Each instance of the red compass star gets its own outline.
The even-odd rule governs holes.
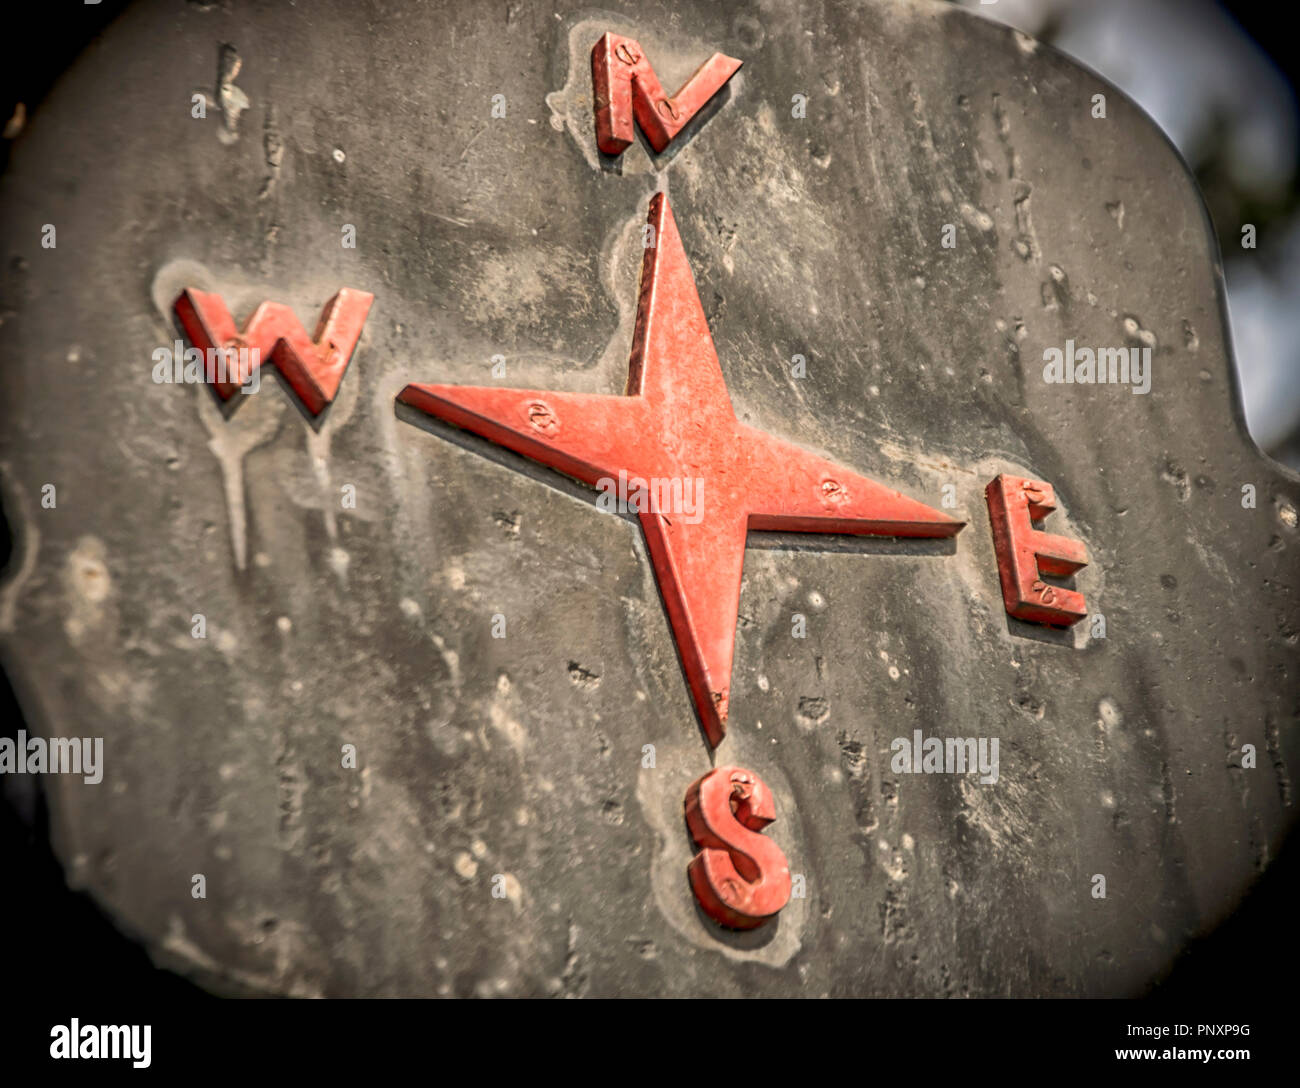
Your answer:
[[[625,472],[631,486],[672,480],[675,486],[697,481],[694,510],[646,509],[644,496],[638,514],[696,708],[709,741],[716,747],[725,733],[744,553],[749,529],[910,537],[951,537],[964,523],[792,444],[751,427],[736,419],[685,252],[667,198],[658,192],[649,203],[653,245],[646,247],[626,395],[620,396],[485,387],[411,384],[398,396],[401,402],[479,435],[593,487],[607,488]]]

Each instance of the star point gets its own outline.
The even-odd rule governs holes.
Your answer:
[[[666,195],[657,192],[649,205],[647,240],[626,393],[618,396],[486,387],[410,384],[399,395],[400,402],[481,436],[594,487],[623,473],[640,480],[702,481],[697,492],[698,517],[655,509],[637,511],[697,713],[710,744],[716,747],[725,734],[730,705],[730,683],[746,536],[750,529],[936,538],[956,535],[964,523],[822,457],[736,420],[687,257]]]

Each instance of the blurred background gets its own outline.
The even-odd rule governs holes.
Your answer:
[[[1223,257],[1233,343],[1248,428],[1256,443],[1278,461],[1300,470],[1300,214],[1298,116],[1291,43],[1292,5],[1203,0],[951,0],[977,14],[1017,28],[1075,58],[1120,87],[1162,127],[1194,171],[1210,209]],[[1242,248],[1242,228],[1249,223],[1256,228],[1256,249]]]

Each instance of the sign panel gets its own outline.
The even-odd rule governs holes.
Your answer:
[[[437,2],[373,27],[347,3],[312,5],[313,52],[281,49],[302,27],[295,8],[132,7],[56,89],[1,184],[7,262],[2,496],[17,545],[0,597],[0,644],[28,718],[20,742],[0,746],[0,772],[41,776],[65,870],[161,961],[221,992],[309,995],[1118,995],[1143,991],[1234,904],[1274,857],[1293,810],[1298,477],[1261,457],[1242,430],[1212,240],[1196,187],[1157,129],[1113,88],[1035,43],[945,5],[843,4],[758,13],[691,0],[590,9],[564,3],[490,13]],[[99,88],[146,65],[129,112]],[[339,78],[321,81],[316,54],[338,59]]]

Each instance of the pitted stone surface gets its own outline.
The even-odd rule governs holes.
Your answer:
[[[44,778],[65,870],[161,961],[222,992],[305,994],[1059,995],[1137,993],[1162,976],[1187,940],[1223,918],[1274,855],[1295,810],[1298,478],[1263,458],[1246,438],[1226,344],[1219,260],[1193,180],[1160,132],[1112,86],[1012,32],[936,3],[668,3],[413,5],[381,21],[353,3],[211,7],[157,1],[134,6],[78,61],[17,144],[0,192],[4,239],[0,472],[16,546],[0,599],[2,651],[32,730],[106,738],[103,784]],[[655,188],[668,189],[738,417],[937,507],[948,483],[968,524],[954,545],[752,537],[746,557],[727,738],[712,756],[700,733],[637,525],[597,511],[588,492],[470,439],[398,420],[393,398],[408,381],[487,384],[500,354],[511,386],[619,393],[626,374],[645,206]],[[314,429],[275,378],[225,420],[206,389],[153,383],[151,352],[178,337],[167,304],[184,283],[221,292],[238,321],[265,297],[289,303],[306,325],[342,285],[375,293],[375,303],[336,400]],[[723,934],[696,909],[684,872],[692,850],[681,815],[684,788],[713,764],[751,767],[772,789],[779,818],[768,830],[808,886],[764,932]],[[999,472],[1051,481],[1059,498],[1052,529],[1085,542],[1091,562],[1076,580],[1108,638],[1025,626],[1005,616],[982,492]],[[595,153],[586,26],[635,36],[671,88],[715,50],[745,61],[719,103],[661,157],[639,140],[613,164]],[[1043,383],[1043,350],[1077,344],[1154,347],[1153,391]],[[924,735],[1001,738],[1000,781],[891,772],[890,740]],[[189,116],[195,73],[216,73],[226,44],[241,63],[204,121]],[[40,248],[42,224],[57,224],[58,249]],[[807,639],[791,638],[791,614],[807,616]],[[1091,117],[1093,94],[1107,94],[1108,119]]]

